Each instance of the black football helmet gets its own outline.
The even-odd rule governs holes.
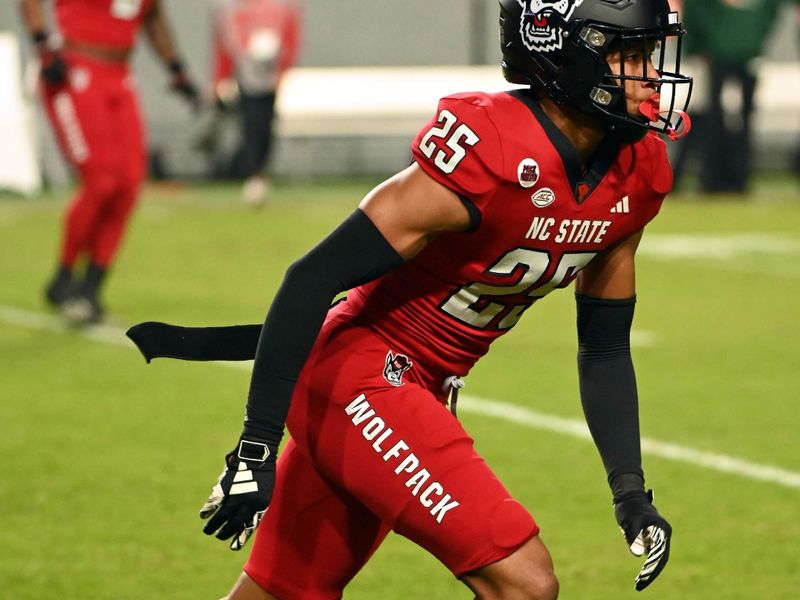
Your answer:
[[[686,111],[691,95],[692,78],[680,73],[681,40],[685,32],[676,12],[671,11],[667,0],[500,0],[500,34],[503,74],[509,82],[528,85],[559,104],[572,106],[581,112],[599,117],[621,142],[628,143],[641,139],[650,129],[675,139],[689,132],[690,124]],[[649,76],[646,60],[641,72],[627,73],[621,60],[621,74],[613,74],[605,56],[611,51],[619,51],[623,57],[633,51],[651,55],[658,77]],[[656,85],[660,92],[640,107],[641,115],[632,116],[628,113],[624,86],[627,80],[645,81]]]

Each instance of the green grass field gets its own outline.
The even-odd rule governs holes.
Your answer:
[[[246,557],[203,535],[197,512],[239,432],[249,372],[222,364],[196,364],[160,360],[148,366],[117,330],[141,320],[164,320],[188,325],[260,322],[286,266],[352,210],[372,182],[278,185],[275,200],[258,213],[239,206],[237,187],[148,187],[108,287],[109,328],[81,333],[58,327],[45,309],[40,293],[53,265],[65,193],[34,200],[0,199],[0,467],[0,597],[18,600],[65,599],[213,599],[225,595]],[[635,358],[640,391],[643,433],[647,438],[783,469],[773,481],[757,480],[747,473],[718,471],[719,460],[704,466],[647,453],[644,465],[661,510],[675,528],[671,561],[664,573],[641,597],[652,599],[800,599],[800,372],[800,202],[797,182],[764,177],[748,202],[673,195],[646,234],[639,260]],[[581,418],[575,363],[574,304],[569,291],[554,294],[536,306],[468,377],[462,420],[491,466],[540,522],[567,600],[631,598],[639,561],[630,556],[616,527],[600,461],[590,442],[557,432],[477,413],[484,398],[563,418]],[[470,593],[424,551],[394,535],[347,590],[351,599],[468,598]]]

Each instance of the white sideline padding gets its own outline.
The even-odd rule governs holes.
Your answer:
[[[28,196],[36,194],[41,188],[41,175],[36,155],[32,111],[24,100],[20,70],[20,57],[17,37],[11,32],[0,32],[0,190],[10,190]]]
[[[505,81],[498,65],[476,66],[294,68],[287,73],[278,97],[278,109],[281,116],[279,127],[282,137],[360,136],[391,135],[413,136],[433,114],[440,98],[453,93],[473,91],[495,92],[517,87]],[[778,137],[795,137],[800,134],[800,78],[800,63],[767,61],[759,61],[760,73],[756,99],[755,133],[768,139]],[[705,68],[700,60],[687,60],[686,72],[696,77],[690,112],[701,110],[707,105],[704,89]],[[725,104],[732,104],[732,90],[725,88]]]
[[[517,87],[505,81],[498,66],[432,66],[428,67],[379,67],[295,68],[288,72],[281,86],[278,101],[281,134],[285,136],[331,136],[414,135],[433,114],[440,98],[455,93],[474,91],[496,92]]]

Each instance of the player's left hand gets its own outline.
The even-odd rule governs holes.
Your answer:
[[[235,450],[226,455],[226,466],[212,490],[211,494],[200,510],[200,518],[209,520],[202,530],[208,535],[216,534],[217,539],[224,540],[233,537],[229,547],[235,551],[241,550],[255,530],[265,513],[274,489],[276,468],[276,450],[260,440],[253,440],[241,438]]]
[[[641,491],[627,493],[614,502],[616,519],[622,530],[631,553],[638,557],[645,556],[645,562],[635,580],[636,591],[640,591],[647,587],[662,571],[668,561],[672,530],[670,525],[658,512],[652,503],[653,495],[651,490],[647,492]]]

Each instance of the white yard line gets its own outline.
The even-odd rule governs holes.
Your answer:
[[[800,255],[800,239],[794,234],[775,232],[754,232],[748,233],[714,234],[672,234],[646,233],[637,254],[638,257],[661,262],[680,262],[684,265],[787,279],[800,279],[800,270],[796,265],[796,260]]]
[[[768,482],[790,488],[800,489],[800,473],[780,468],[773,465],[750,462],[730,455],[700,451],[692,448],[648,438],[642,438],[642,450],[644,454],[658,457],[749,479]],[[515,425],[548,431],[586,440],[592,439],[583,420],[566,418],[542,413],[517,405],[461,394],[459,408],[463,412],[481,415],[506,421]],[[110,325],[90,327],[84,330],[70,330],[56,317],[36,312],[0,305],[0,321],[13,326],[52,332],[79,335],[98,342],[133,348],[132,343],[124,336],[124,330]],[[231,368],[250,369],[251,362],[222,362],[217,364]]]
[[[674,234],[646,233],[637,253],[666,261],[675,261],[696,260],[704,262],[717,261],[721,262],[768,256],[795,257],[800,256],[800,240],[797,236],[784,233],[751,232],[747,233],[713,234]]]
[[[0,304],[0,322],[30,329],[78,335],[100,342],[113,345],[130,347],[132,343],[125,335],[123,329],[109,325],[98,325],[79,330],[70,328],[58,316],[13,307]]]
[[[787,487],[800,489],[800,473],[779,468],[772,465],[755,463],[724,454],[706,452],[679,445],[644,437],[642,437],[642,452],[648,455],[693,465],[720,472],[734,474],[746,478],[774,483]],[[527,408],[493,400],[462,395],[458,406],[460,411],[501,419],[515,424],[562,434],[581,439],[592,440],[586,424],[582,420],[559,417],[538,412]]]

